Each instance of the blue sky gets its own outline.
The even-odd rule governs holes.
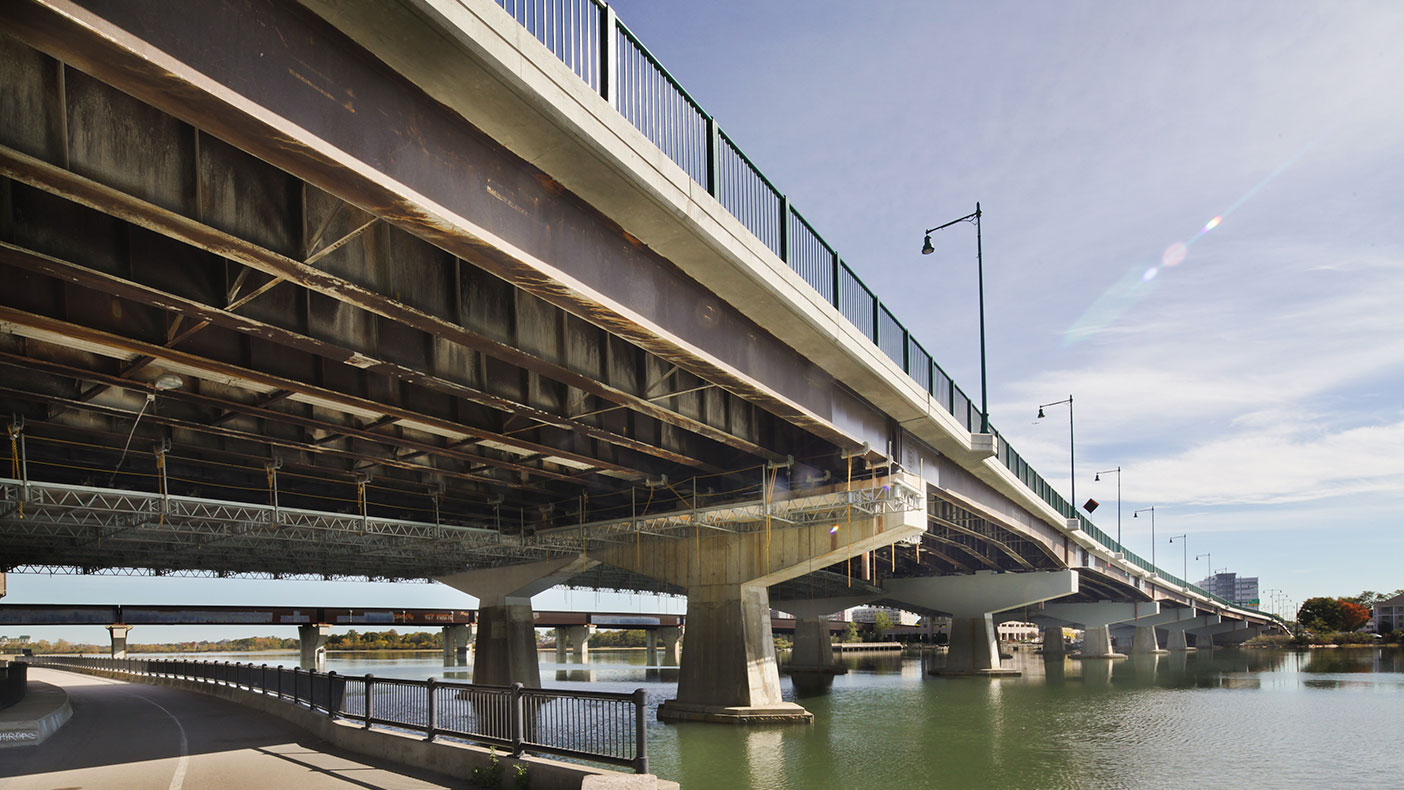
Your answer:
[[[1207,564],[1252,576],[1296,599],[1404,587],[1404,288],[1404,6],[1397,3],[1008,3],[670,2],[623,0],[614,4],[623,19],[976,400],[979,384],[974,233],[962,225],[936,234],[936,255],[920,256],[921,231],[983,206],[991,421],[1063,493],[1068,488],[1066,411],[1035,424],[1036,405],[1074,395],[1077,409],[1078,495],[1102,501],[1094,521],[1115,534],[1115,478],[1093,483],[1093,471],[1124,467],[1122,531],[1129,549],[1150,557],[1149,522],[1130,511],[1155,505],[1158,564],[1179,574],[1182,553],[1167,537],[1187,533],[1190,578],[1202,578]],[[10,576],[8,601],[317,603],[464,606],[472,599],[439,586]],[[539,598],[541,608],[662,605],[654,600],[553,592]],[[173,629],[133,631],[135,642],[232,634],[234,630]],[[105,639],[102,631],[33,629],[36,634]]]

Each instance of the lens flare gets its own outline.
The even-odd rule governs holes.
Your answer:
[[[836,534],[839,530],[839,526],[838,525],[834,525],[830,530],[830,534],[832,535]]]
[[[1223,216],[1216,216],[1204,225],[1200,232],[1201,235],[1210,231],[1219,226],[1223,220]]]
[[[1185,260],[1188,250],[1187,245],[1181,242],[1176,242],[1169,245],[1162,254],[1161,265],[1168,268],[1176,266]]]
[[[1152,266],[1145,271],[1141,278],[1143,282],[1148,282],[1154,279],[1159,274],[1159,268]]]

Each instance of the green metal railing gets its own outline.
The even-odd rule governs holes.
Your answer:
[[[615,15],[611,8],[599,0],[495,0],[691,177],[920,386],[968,432],[980,427],[980,410],[830,245],[717,123]],[[999,460],[1041,499],[1066,518],[1078,518],[1084,531],[1110,550],[1123,553],[1128,562],[1208,598],[1215,597],[1157,569],[1119,544],[1079,514],[990,426],[990,431],[999,437]]]

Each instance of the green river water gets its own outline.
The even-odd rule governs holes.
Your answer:
[[[851,669],[822,694],[798,694],[788,679],[781,680],[787,697],[815,714],[813,726],[758,727],[650,722],[649,745],[652,771],[691,790],[750,788],[1227,788],[1404,787],[1404,651],[1392,647],[1295,651],[1220,648],[1215,650],[1103,661],[1045,660],[1024,651],[1005,663],[1023,670],[1021,678],[939,678],[925,674],[921,657],[873,654],[845,659]],[[645,667],[642,651],[594,650],[587,664],[557,664],[543,652],[543,685],[621,691],[646,688],[653,706],[675,694],[676,670]],[[328,668],[347,674],[468,680],[471,668],[444,668],[436,655],[396,653],[332,654]]]

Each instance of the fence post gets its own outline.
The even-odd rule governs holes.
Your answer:
[[[523,684],[519,682],[512,684],[509,714],[512,756],[519,756],[523,753],[524,728]]]
[[[432,742],[435,736],[437,715],[435,679],[431,677],[426,682],[426,710],[427,714],[426,725],[426,741]]]
[[[613,107],[618,108],[618,53],[617,16],[612,6],[604,5],[600,10],[600,89],[602,97]]]
[[[299,704],[298,673],[300,667],[294,666],[292,669],[292,681],[293,701],[295,705]]]
[[[841,284],[842,262],[839,254],[835,251],[832,255],[832,273],[833,278],[832,287],[831,302],[835,309],[842,313],[842,293]]]
[[[333,703],[333,693],[334,681],[336,674],[335,670],[327,672],[326,697],[326,707],[329,718],[335,720],[336,716],[336,707]]]
[[[792,263],[790,218],[791,212],[790,202],[787,196],[781,195],[779,209],[780,215],[779,238],[780,256],[782,260],[788,264]]]
[[[706,146],[706,187],[708,194],[719,199],[720,173],[720,137],[718,125],[714,117],[707,115],[705,122]]]
[[[268,691],[267,674],[268,665],[264,662],[261,666],[260,677],[260,682],[261,690],[264,695],[267,695]]]
[[[635,748],[634,769],[637,774],[645,774],[649,773],[648,766],[646,728],[647,695],[645,689],[636,689],[633,695],[633,699],[635,707]]]
[[[364,683],[364,705],[365,721],[364,725],[365,729],[371,729],[373,710],[373,698],[372,687],[374,679],[372,674],[366,673]]]

